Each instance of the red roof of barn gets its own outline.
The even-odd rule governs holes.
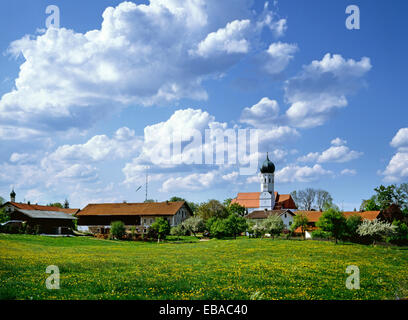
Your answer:
[[[74,214],[78,212],[79,210],[80,209],[62,208],[51,206],[46,206],[40,205],[34,204],[36,205],[23,203],[13,202],[7,202],[10,204],[19,209],[26,210],[30,210],[47,211],[62,212],[70,214]]]
[[[191,211],[185,201],[179,201],[177,202],[165,202],[143,203],[116,203],[94,204],[89,204],[82,210],[76,216],[113,215],[143,215],[141,216],[148,215],[154,216],[167,215],[175,215],[182,206],[185,205],[191,213]]]

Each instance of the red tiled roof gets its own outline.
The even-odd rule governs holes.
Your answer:
[[[248,193],[238,193],[237,197],[230,202],[232,203],[237,203],[247,208],[259,208],[259,201],[261,192],[252,192]],[[290,194],[280,194],[277,192],[275,192],[275,209],[297,209],[297,208]]]
[[[360,215],[363,219],[370,220],[375,220],[378,216],[380,213],[380,211],[370,211],[358,212],[353,211],[349,212],[344,212],[344,214],[347,218],[353,215]]]
[[[272,215],[279,216],[285,213],[287,213],[293,215],[294,215],[292,211],[284,209],[285,210],[262,210],[254,211],[249,214],[245,216],[245,218],[252,219],[265,219]]]
[[[347,218],[353,215],[358,215],[367,220],[373,220],[377,218],[380,213],[380,211],[368,211],[362,212],[356,211],[353,211],[349,212],[343,212],[346,218]],[[296,215],[303,214],[305,214],[309,222],[314,223],[318,221],[321,216],[323,212],[319,211],[298,211],[297,210]]]
[[[135,215],[139,216],[148,215],[156,216],[165,215],[175,215],[184,204],[190,212],[190,210],[188,206],[185,201],[181,201],[177,202],[166,202],[144,203],[116,203],[94,204],[89,204],[82,210],[76,216],[113,215],[124,215],[128,216]]]
[[[317,227],[311,226],[307,226],[305,229],[305,231],[314,231],[318,229]],[[296,228],[294,231],[294,233],[299,234],[303,233],[302,232],[302,228],[300,227]]]
[[[237,197],[230,202],[233,203],[237,203],[244,207],[249,208],[259,208],[259,204],[260,192],[252,192],[250,193],[238,193]]]
[[[47,206],[37,205],[22,203],[13,202],[9,202],[10,204],[19,209],[26,210],[30,210],[47,211],[51,211],[62,212],[70,214],[74,214],[78,212],[79,210],[80,209],[75,209],[67,208],[69,209],[51,206]]]
[[[314,223],[318,221],[322,214],[322,212],[320,211],[305,211],[301,210],[303,211],[298,211],[297,210],[296,215],[298,215],[302,214],[306,216],[308,220],[308,222],[313,223],[314,221]]]

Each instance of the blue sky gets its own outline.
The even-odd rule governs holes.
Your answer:
[[[405,18],[408,7],[407,1],[307,1],[293,0],[269,2],[245,0],[231,1],[137,1],[126,3],[119,1],[41,1],[15,0],[0,3],[1,20],[0,55],[0,195],[7,198],[12,186],[16,188],[17,200],[43,203],[68,199],[73,207],[82,207],[90,202],[144,201],[144,189],[134,192],[145,180],[145,165],[150,165],[149,199],[165,200],[174,195],[200,202],[212,198],[222,200],[239,192],[260,191],[256,176],[242,176],[235,165],[162,165],[152,162],[153,151],[162,148],[165,138],[174,131],[190,132],[215,127],[238,129],[260,129],[262,137],[256,157],[261,162],[268,150],[277,168],[275,189],[282,194],[308,187],[327,189],[345,210],[352,210],[373,193],[373,188],[381,184],[406,182],[408,178],[408,140],[406,75],[408,71],[406,60],[408,23]],[[359,30],[347,30],[345,8],[351,4],[359,6],[361,22]],[[57,5],[60,11],[60,28],[46,29],[46,6]]]

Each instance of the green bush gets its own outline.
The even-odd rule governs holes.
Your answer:
[[[329,232],[318,229],[312,232],[312,238],[315,239],[330,239],[331,235],[331,233]]]
[[[115,221],[111,223],[110,233],[110,237],[116,239],[122,239],[122,238],[126,233],[126,229],[124,223],[121,221]]]
[[[328,232],[334,239],[337,244],[338,239],[343,238],[346,231],[347,230],[346,219],[343,213],[336,209],[331,208],[324,212],[315,225],[323,231]]]
[[[161,239],[165,239],[166,236],[170,234],[170,225],[168,221],[166,219],[162,218],[157,218],[154,223],[150,226],[149,231],[150,232],[151,231],[153,236],[153,234],[155,234],[159,242]]]
[[[178,237],[183,236],[187,236],[189,232],[185,229],[183,225],[179,224],[181,225],[179,225],[172,227],[170,231],[170,235],[176,236]]]
[[[224,237],[227,236],[228,236],[228,227],[225,219],[215,219],[211,225],[210,232],[211,236],[212,236],[219,239]]]
[[[236,236],[247,230],[248,226],[246,219],[234,213],[229,216],[225,221],[226,228],[226,232],[228,236],[233,236],[236,240]]]
[[[395,234],[394,234],[387,238],[387,242],[388,242],[399,245],[408,245],[408,226],[404,222],[396,220],[394,220],[392,224],[395,228]]]

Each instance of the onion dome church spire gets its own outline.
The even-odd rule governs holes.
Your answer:
[[[268,151],[266,159],[263,164],[261,168],[260,167],[260,172],[264,174],[265,173],[273,174],[275,171],[275,166],[272,161],[271,162],[268,155]]]
[[[14,188],[13,188],[10,194],[10,200],[11,202],[15,202],[16,194],[14,190]]]

